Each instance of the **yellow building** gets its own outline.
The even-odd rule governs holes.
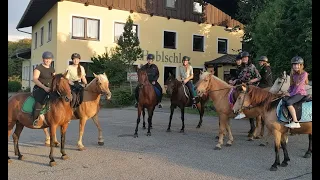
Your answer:
[[[192,0],[158,0],[154,1],[142,0],[133,0],[129,1],[117,0],[110,1],[106,0],[94,1],[71,0],[45,0],[31,0],[16,29],[32,26],[32,44],[30,61],[27,60],[23,62],[23,74],[26,74],[23,83],[23,87],[29,86],[32,77],[32,70],[38,64],[42,62],[41,56],[44,51],[50,51],[55,55],[53,64],[57,73],[64,72],[71,60],[70,57],[72,53],[76,52],[80,53],[86,70],[89,71],[85,63],[90,63],[92,56],[98,55],[104,53],[111,48],[116,46],[117,38],[122,34],[124,25],[129,14],[134,21],[134,30],[138,35],[140,42],[140,46],[143,50],[143,59],[136,61],[135,64],[137,65],[146,63],[146,57],[147,53],[153,53],[155,57],[154,63],[158,66],[160,74],[159,82],[162,86],[169,71],[174,73],[178,71],[183,56],[189,56],[196,75],[195,80],[197,79],[197,75],[204,67],[204,62],[215,59],[227,54],[237,54],[236,50],[241,49],[242,45],[241,41],[243,35],[243,31],[233,27],[242,27],[243,25],[212,5],[199,3]],[[224,80],[223,73],[219,73],[218,76]],[[92,77],[92,72],[87,73],[88,78]],[[219,67],[220,68],[230,68],[231,65]]]

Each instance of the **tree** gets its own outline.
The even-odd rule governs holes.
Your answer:
[[[129,16],[124,26],[124,31],[122,35],[119,38],[117,45],[115,49],[115,53],[120,59],[120,60],[124,62],[129,73],[132,71],[132,67],[134,62],[141,58],[142,58],[142,50],[139,45],[140,45],[140,42],[136,33],[132,31],[133,23],[133,21],[130,16]],[[133,93],[132,88],[132,83],[130,78],[131,95]]]
[[[8,77],[17,76],[19,76],[21,79],[22,69],[22,63],[21,59],[12,59],[10,58],[17,50],[25,48],[31,48],[31,39],[22,39],[16,42],[10,41],[8,41]]]

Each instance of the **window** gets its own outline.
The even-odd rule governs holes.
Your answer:
[[[229,40],[225,39],[218,38],[218,53],[221,54],[227,54],[227,52],[228,46],[227,48],[228,41]]]
[[[193,36],[193,51],[197,51],[204,52],[204,36],[194,35]]]
[[[196,13],[201,13],[199,14],[203,13],[203,9],[201,8],[203,8],[201,4],[198,2],[193,2],[193,12]]]
[[[52,20],[48,21],[48,42],[50,42],[52,38]]]
[[[117,43],[120,36],[123,34],[124,30],[125,23],[115,22],[114,27],[114,42],[116,42]],[[138,26],[134,24],[133,23],[132,31],[138,35]]]
[[[43,35],[44,31],[44,27],[41,27],[40,32],[40,46],[44,45],[43,44],[44,34]]]
[[[38,48],[37,47],[37,32],[35,32],[34,37],[34,49]]]
[[[166,0],[166,7],[172,8],[176,8],[176,0]]]
[[[164,39],[163,43],[164,43],[163,47],[166,48],[172,49],[176,49],[176,32],[174,32],[164,31]]]
[[[96,19],[87,18],[79,17],[73,17],[72,20],[72,38],[75,39],[95,40],[99,40],[99,25],[100,21]]]

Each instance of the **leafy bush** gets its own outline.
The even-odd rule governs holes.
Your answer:
[[[106,103],[105,105],[107,108],[114,107],[118,107],[129,106],[133,104],[135,99],[133,94],[131,96],[130,87],[119,87],[121,88],[116,88],[118,89],[111,90],[112,94],[111,101]]]
[[[19,81],[8,81],[8,92],[19,92],[17,91],[21,90],[22,85],[21,84]]]

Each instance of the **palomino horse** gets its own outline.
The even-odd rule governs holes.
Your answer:
[[[54,143],[54,138],[56,135],[56,130],[58,126],[60,126],[61,138],[61,153],[64,160],[68,158],[65,152],[65,134],[72,116],[72,109],[70,105],[71,95],[71,90],[68,81],[65,77],[65,75],[59,74],[53,76],[49,101],[48,103],[49,109],[42,117],[44,117],[43,122],[41,128],[50,128],[50,139],[51,137],[50,146],[51,145],[49,159],[50,157],[50,166],[57,165],[53,157]],[[25,126],[29,128],[34,129],[32,121],[32,116],[24,111],[24,102],[30,97],[31,93],[19,93],[14,95],[8,99],[8,141],[12,130],[14,126],[16,126],[15,130],[12,136],[14,143],[14,149],[15,155],[17,155],[19,160],[23,160],[23,156],[20,152],[18,143],[20,135],[22,131]],[[8,156],[8,163],[12,161],[10,159]]]
[[[135,129],[134,138],[138,137],[138,128],[140,121],[141,111],[145,111],[144,110],[144,108],[146,108],[148,112],[148,127],[147,136],[151,136],[150,128],[151,128],[152,123],[152,119],[155,107],[158,103],[157,97],[154,88],[154,86],[149,82],[146,70],[142,69],[139,69],[137,74],[138,74],[139,97],[138,107],[138,111],[137,124]],[[145,113],[143,112],[143,117]]]
[[[72,116],[72,120],[75,120],[80,119],[79,126],[79,136],[77,145],[79,149],[80,150],[84,150],[85,148],[82,142],[82,138],[83,136],[86,123],[87,120],[91,118],[95,124],[98,130],[98,144],[100,145],[104,145],[104,140],[102,132],[102,129],[99,122],[98,115],[100,108],[100,104],[101,94],[106,94],[108,101],[111,97],[111,93],[109,89],[109,81],[107,76],[105,73],[97,75],[93,73],[95,78],[85,87],[83,95],[83,101],[78,107],[73,110],[74,111],[74,115]],[[49,134],[46,128],[44,131],[46,135],[46,145],[47,145],[50,138]],[[55,137],[55,143],[56,147],[59,144]]]
[[[212,99],[214,107],[219,115],[219,138],[218,143],[215,148],[217,150],[221,149],[221,145],[223,144],[223,138],[225,130],[227,131],[229,138],[227,142],[227,146],[231,146],[233,141],[233,138],[229,122],[229,118],[233,118],[236,116],[235,115],[232,110],[231,106],[229,102],[229,93],[231,93],[233,88],[234,87],[228,84],[224,81],[213,75],[208,72],[204,72],[200,77],[200,79],[196,85],[198,94],[201,98],[204,94],[208,96]],[[247,112],[247,117],[250,118],[255,118],[257,117],[256,113],[251,113],[254,115],[250,116],[251,112]],[[252,110],[247,110],[250,111]]]
[[[181,109],[181,113],[182,127],[180,131],[180,132],[184,132],[184,108],[192,105],[192,100],[191,100],[188,88],[181,83],[183,82],[178,81],[173,75],[169,74],[169,76],[167,80],[166,80],[164,84],[166,89],[167,94],[171,95],[171,100],[170,111],[171,109],[169,123],[168,127],[167,132],[170,132],[171,123],[174,110],[177,106]],[[204,113],[204,105],[207,100],[208,100],[207,96],[202,96],[204,97],[200,98],[196,105],[200,115],[200,120],[197,126],[199,129],[202,124],[202,120]]]
[[[287,150],[286,142],[288,134],[289,128],[285,127],[283,122],[280,122],[278,119],[276,111],[277,111],[277,106],[282,98],[280,96],[282,95],[275,94],[265,91],[253,86],[242,85],[239,89],[240,93],[234,106],[232,111],[236,112],[243,109],[250,108],[258,109],[261,113],[267,127],[271,131],[274,136],[275,148],[276,157],[274,162],[270,169],[272,171],[276,171],[278,164],[285,168],[290,160]],[[307,151],[304,156],[306,158],[310,158],[312,153],[312,117],[308,117],[309,122],[300,123],[302,128],[290,129],[290,132],[294,134],[309,134],[309,146]],[[284,155],[284,160],[280,165],[279,150],[281,145]]]

